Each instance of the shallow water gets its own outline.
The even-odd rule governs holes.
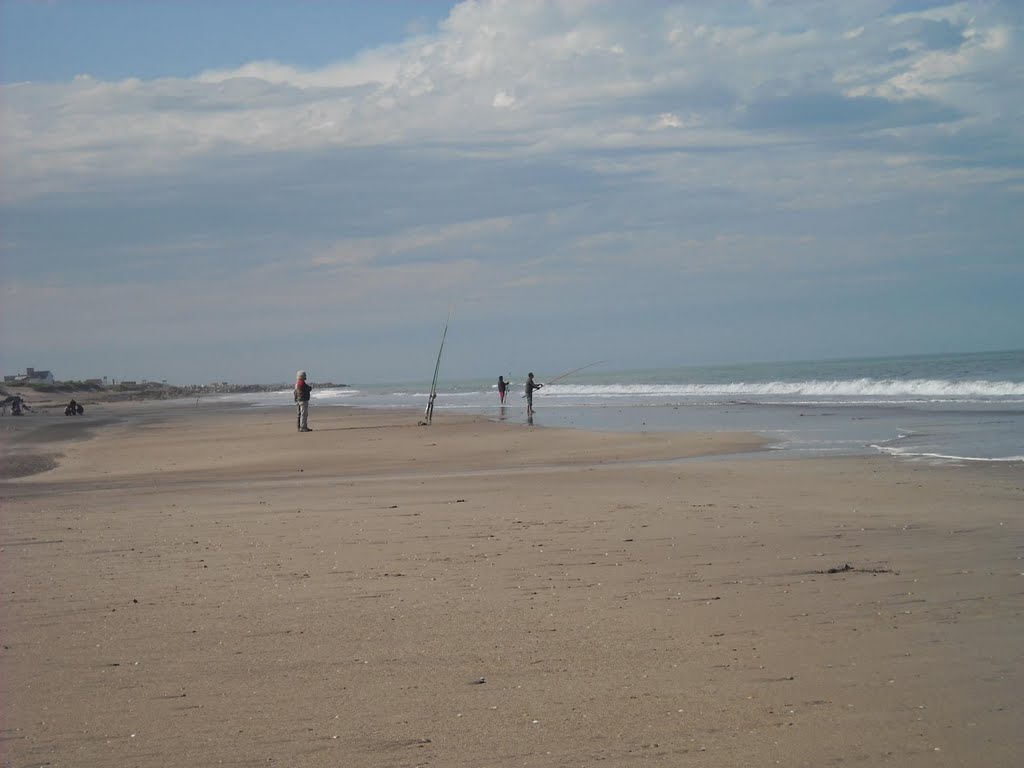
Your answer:
[[[765,435],[776,449],[802,455],[849,455],[879,453],[931,461],[1024,461],[1024,351],[687,368],[616,372],[591,369],[540,390],[535,396],[534,426],[633,431],[747,431]],[[480,413],[492,419],[526,423],[525,402],[520,395],[521,383],[513,382],[505,407],[499,407],[495,380],[440,381],[434,411],[435,420],[447,412]],[[425,408],[430,385],[414,384],[369,384],[313,391],[313,407],[350,406],[369,408]],[[229,397],[262,407],[291,406],[291,391]]]

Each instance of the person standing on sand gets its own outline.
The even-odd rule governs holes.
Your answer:
[[[501,375],[498,378],[497,387],[501,405],[504,405],[506,396],[508,382],[505,381]]]
[[[528,416],[532,416],[533,412],[533,407],[532,402],[534,390],[540,389],[544,385],[534,382],[534,374],[530,371],[525,386],[525,396],[527,400],[527,412]]]
[[[299,432],[307,432],[312,431],[308,426],[308,410],[311,390],[312,388],[306,381],[307,376],[305,371],[300,370],[297,374],[297,379],[294,391],[294,399],[297,406],[297,424]]]

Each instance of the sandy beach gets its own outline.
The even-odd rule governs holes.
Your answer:
[[[438,413],[430,427],[417,426],[419,413],[312,408],[313,434],[296,434],[293,411],[141,403],[94,405],[78,420],[49,413],[5,421],[0,544],[2,717],[0,752],[4,766],[595,766],[1019,766],[1024,758],[1024,468],[1019,464],[932,466],[876,457],[791,460],[765,450],[751,434],[611,434],[542,428]]]

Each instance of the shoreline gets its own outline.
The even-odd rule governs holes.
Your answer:
[[[669,403],[570,403],[550,400],[537,407],[535,426],[607,432],[755,432],[768,438],[773,448],[805,456],[889,454],[904,459],[947,463],[986,461],[1024,464],[1024,443],[1020,443],[1024,420],[1024,410],[979,403],[948,407],[934,403],[798,403],[741,401]],[[476,414],[502,422],[529,424],[519,404],[503,407],[480,398],[481,392],[443,397],[435,409],[436,416]],[[353,390],[337,397],[331,391],[314,397],[316,408],[351,407],[376,409],[420,409],[421,402],[411,403],[412,394],[392,391],[384,392]],[[285,392],[271,396],[239,396],[233,401],[267,409],[289,406]]]
[[[95,438],[104,431],[113,429],[128,430],[176,423],[191,425],[203,421],[258,418],[266,424],[277,423],[283,436],[287,434],[292,412],[284,413],[285,408],[273,406],[258,407],[228,399],[195,403],[188,398],[172,400],[109,401],[93,404],[83,416],[66,416],[44,410],[2,421],[3,454],[0,458],[0,481],[20,479],[57,469],[68,450],[74,451],[75,445]],[[328,430],[349,429],[381,429],[387,426],[437,430],[468,423],[490,424],[512,430],[539,430],[551,433],[579,431],[575,427],[537,425],[533,426],[491,417],[483,413],[446,413],[432,425],[420,425],[421,414],[417,410],[400,408],[373,409],[342,405],[329,405],[316,408],[313,416],[323,422]],[[749,433],[732,432],[728,433],[701,433],[697,439],[706,446],[709,456],[764,450],[767,440]],[[694,458],[704,455],[689,440],[686,433],[676,432],[661,435],[677,434],[683,455],[666,460]],[[652,435],[652,442],[667,442]],[[585,430],[596,435],[607,434],[594,430]]]
[[[68,478],[62,471],[61,459],[89,453],[88,443],[106,434],[110,449],[118,450],[109,432],[119,430],[130,443],[132,430],[165,430],[173,433],[177,427],[200,429],[198,440],[206,439],[205,425],[212,425],[212,431],[231,430],[235,423],[246,424],[258,422],[261,428],[254,439],[290,439],[291,412],[284,414],[282,409],[264,409],[231,402],[220,402],[194,408],[185,401],[177,401],[180,405],[167,409],[167,403],[111,403],[84,416],[40,418],[18,422],[19,432],[4,442],[10,458],[21,454],[29,465],[34,452],[49,460],[35,472],[17,475],[0,473],[0,479],[32,482],[35,474],[50,472],[58,482]],[[363,409],[346,406],[333,406],[316,410],[317,427],[307,440],[323,440],[329,433],[356,430],[381,431],[414,429],[426,436],[434,434],[439,437],[466,429],[493,430],[499,435],[547,435],[537,443],[571,444],[578,430],[562,427],[537,427],[499,421],[480,414],[445,414],[445,419],[428,426],[420,424],[418,411],[399,409]],[[638,433],[632,436],[584,430],[597,444],[620,441],[624,447],[618,453],[596,457],[598,463],[660,462],[764,450],[766,440],[749,433]],[[438,467],[437,462],[426,462],[408,452],[374,467],[365,462],[362,467],[372,474],[379,472],[379,466],[394,467],[404,461],[421,462],[420,466]],[[534,453],[524,461],[527,468],[549,463],[556,467],[567,464],[554,447],[539,458]],[[77,479],[85,479],[104,462],[96,460],[74,474]],[[303,471],[320,472],[314,451],[303,455],[312,465]],[[522,465],[520,459],[498,461],[511,471]],[[262,464],[259,469],[270,477],[279,475],[275,467]],[[459,454],[444,459],[466,462],[478,457]],[[188,465],[181,457],[171,460],[176,466]],[[201,467],[189,466],[188,471],[202,471]],[[35,451],[40,446],[54,450]]]
[[[117,400],[93,403],[84,416],[57,416],[55,404],[50,404],[26,416],[2,419],[0,426],[0,481],[23,478],[57,469],[63,456],[62,447],[94,436],[98,430],[119,426],[127,428],[177,419],[216,418],[220,415],[250,413],[275,418],[284,426],[290,417],[283,412],[291,406],[259,404],[219,397],[198,402],[188,398],[173,399]],[[847,449],[832,453],[805,449],[783,444],[763,432],[735,430],[702,430],[641,424],[642,429],[613,428],[608,430],[566,419],[536,424],[506,416],[503,409],[497,414],[491,409],[458,409],[435,411],[439,425],[478,420],[513,429],[581,431],[585,433],[610,435],[720,435],[727,441],[736,437],[742,441],[741,445],[729,448],[714,447],[706,456],[695,455],[690,446],[677,459],[682,461],[719,460],[723,457],[761,459],[769,457],[799,460],[853,457],[882,457],[892,461],[945,467],[1003,465],[1014,467],[1024,466],[1024,458],[979,458],[933,453],[903,455],[897,450],[866,442],[858,449]],[[394,407],[371,408],[330,403],[318,404],[314,412],[329,420],[345,419],[345,414],[355,414],[361,419],[382,419],[401,422],[403,426],[419,423],[419,409]]]

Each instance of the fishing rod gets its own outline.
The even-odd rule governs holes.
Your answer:
[[[554,378],[544,383],[544,386],[554,383],[585,369],[604,363],[605,361],[597,361],[592,363],[573,369]],[[526,397],[525,393],[521,398],[521,399]]]
[[[576,368],[546,382],[545,385],[551,384],[567,377],[573,374],[588,368],[604,363],[605,361],[598,361]]]
[[[432,415],[434,403],[437,395],[437,384],[441,359],[451,315],[451,309],[449,309],[435,366],[430,393],[424,416],[424,420],[420,422],[420,425],[429,425],[432,421]]]

